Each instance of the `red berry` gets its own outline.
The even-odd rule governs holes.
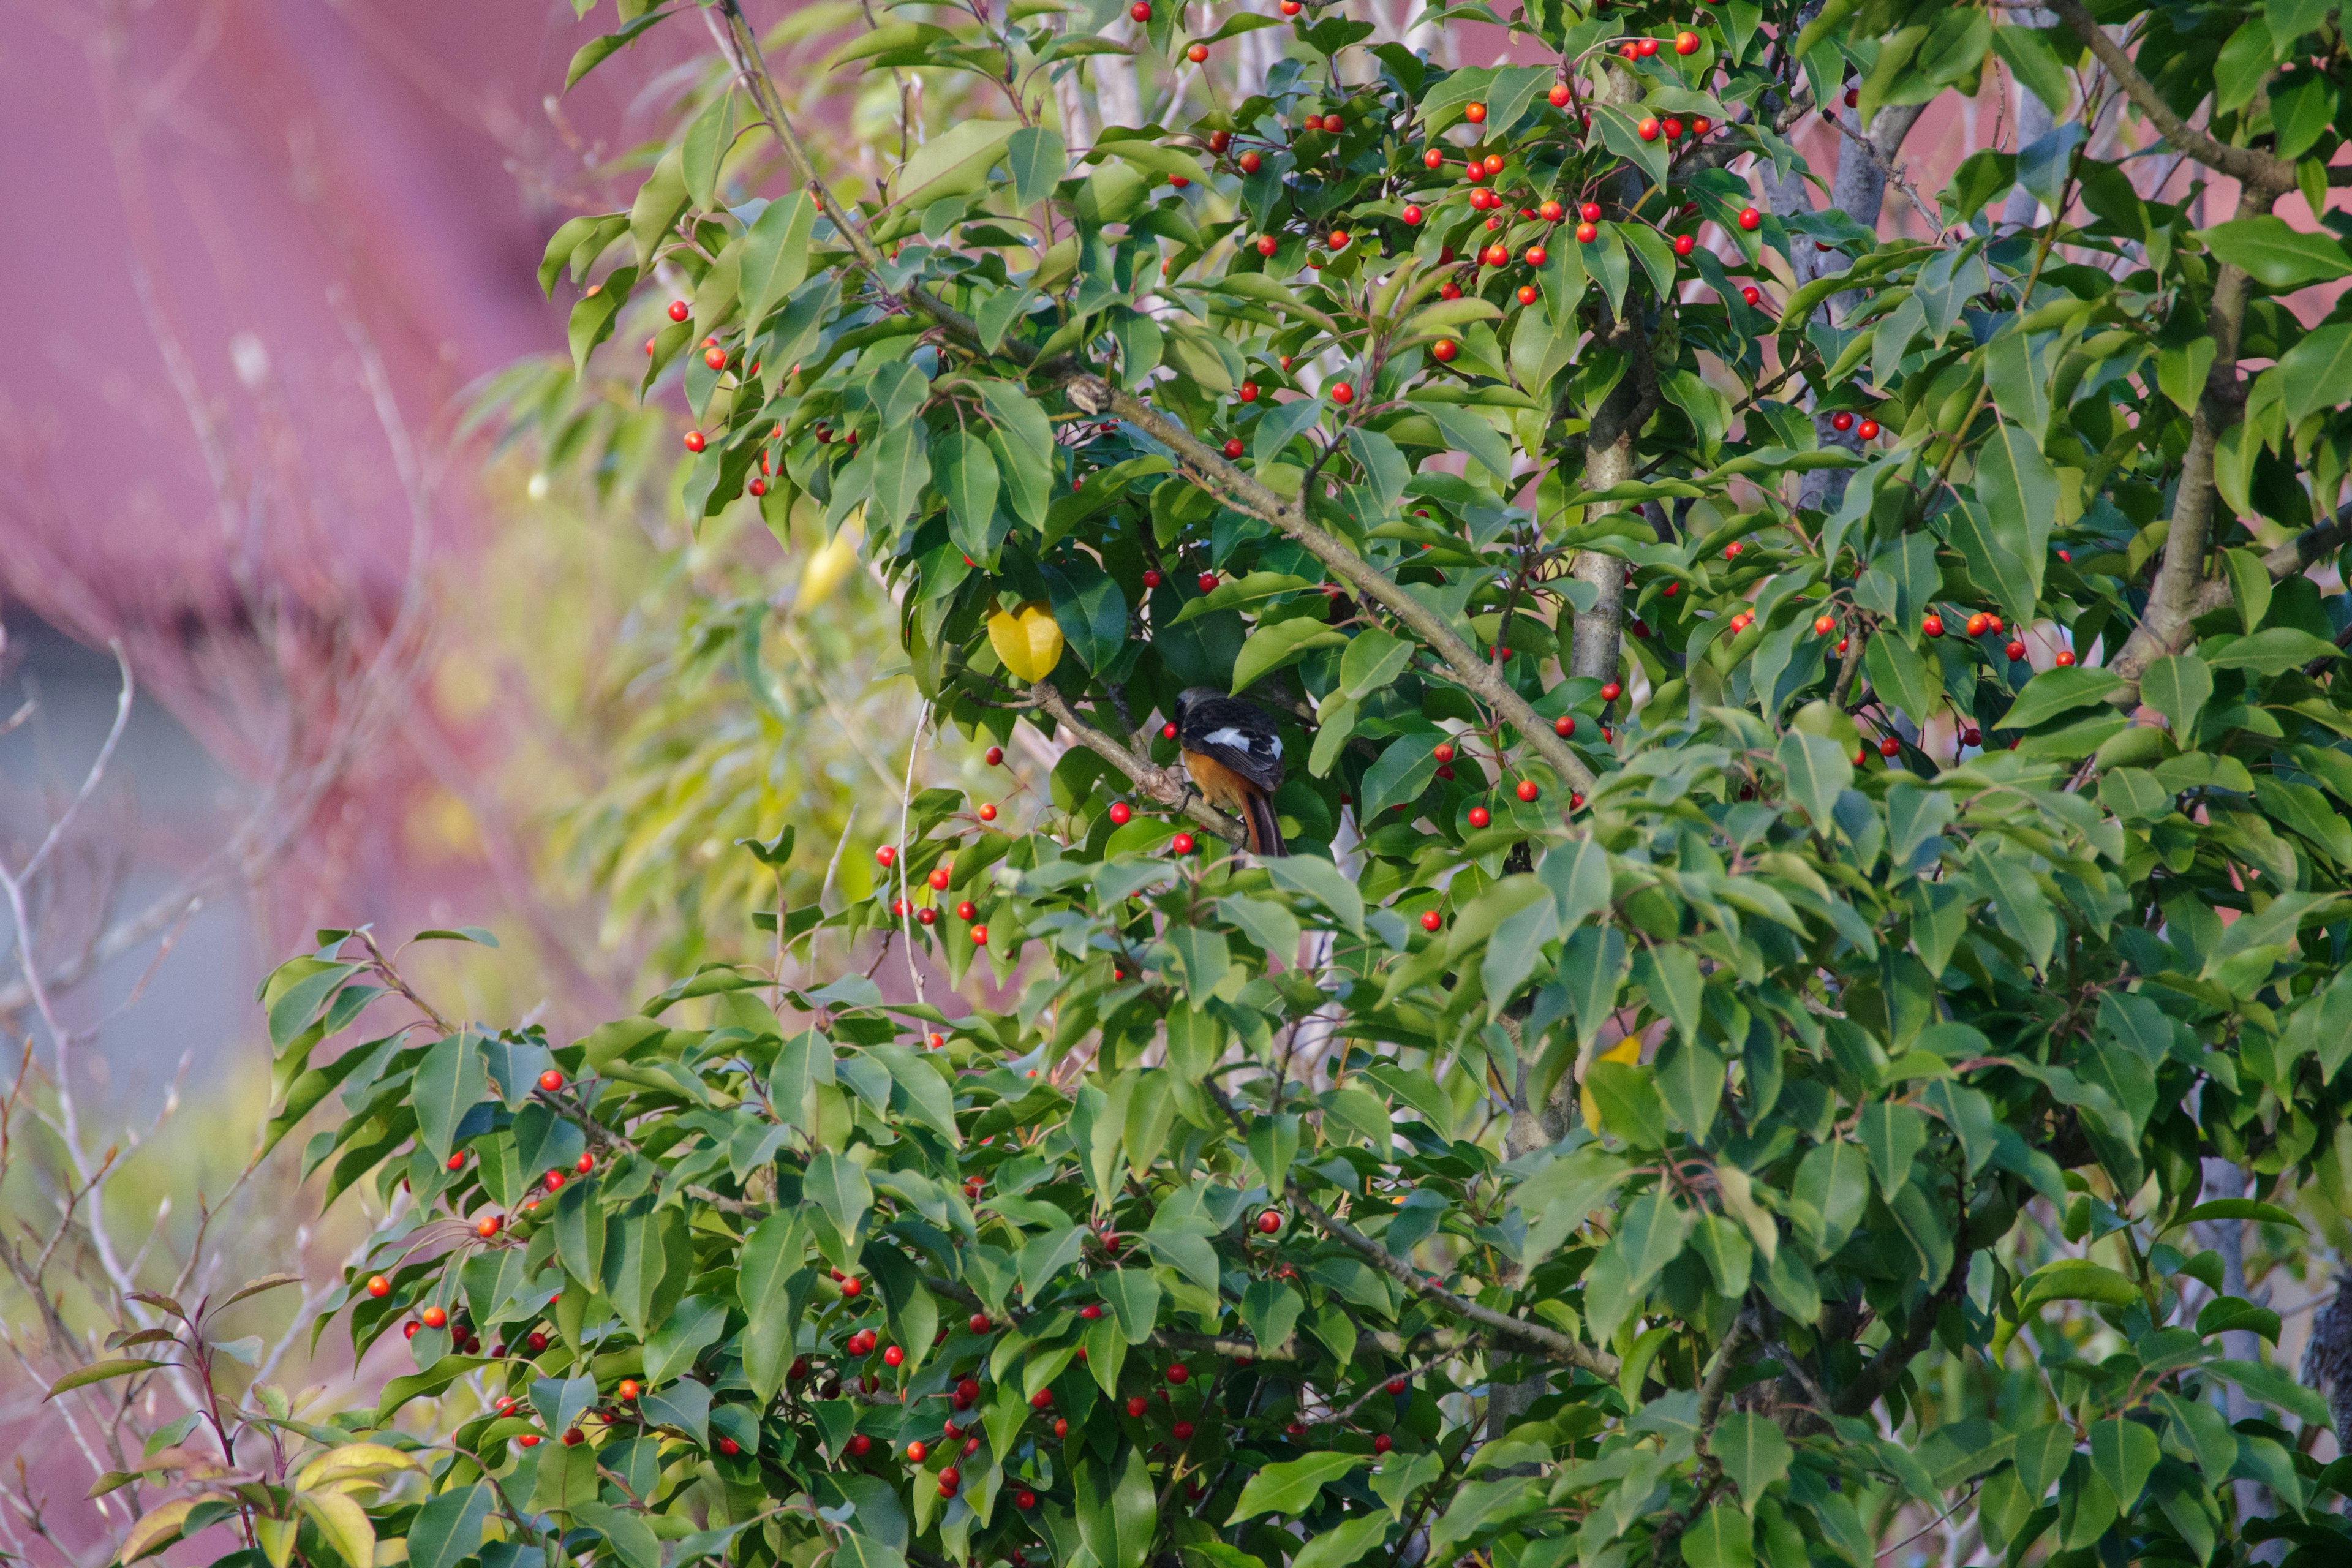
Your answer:
[[[1563,739],[1572,737],[1576,729],[1576,721],[1572,715],[1562,715],[1554,721],[1555,733]]]
[[[1696,52],[1701,44],[1698,35],[1692,31],[1685,30],[1676,34],[1674,45],[1676,54],[1686,56]]]
[[[956,1399],[967,1408],[976,1401],[980,1393],[980,1385],[975,1378],[965,1377],[959,1380],[954,1391]]]
[[[1189,47],[1186,52],[1187,58],[1194,64],[1203,63],[1208,58],[1209,49],[1205,44],[1195,43]]]
[[[1752,231],[1760,226],[1761,216],[1758,210],[1751,206],[1742,209],[1738,216],[1738,224],[1742,230]]]
[[[1712,128],[1711,121],[1706,116],[1697,116],[1692,120],[1690,129],[1693,136],[1702,138],[1707,135]]]
[[[705,351],[703,358],[707,367],[713,371],[719,371],[724,369],[728,361],[728,355],[723,348],[713,346]]]
[[[1828,636],[1837,627],[1834,616],[1825,614],[1817,617],[1813,624],[1816,634],[1824,637]]]
[[[430,1329],[438,1329],[444,1327],[447,1321],[446,1310],[438,1306],[430,1306],[424,1310],[419,1315],[424,1327]]]
[[[1892,734],[1883,738],[1877,746],[1882,758],[1892,759],[1899,755],[1901,745],[1899,739]]]
[[[1189,1380],[1189,1371],[1183,1363],[1178,1363],[1171,1365],[1167,1370],[1166,1378],[1170,1384],[1181,1385]]]
[[[538,1353],[545,1351],[550,1342],[548,1336],[543,1332],[534,1331],[527,1334],[525,1341],[528,1350],[533,1353]]]
[[[1470,826],[1474,828],[1483,828],[1488,826],[1491,820],[1491,815],[1486,806],[1472,806],[1467,815],[1467,819]]]
[[[1390,1435],[1383,1433],[1374,1436],[1372,1446],[1375,1454],[1386,1454],[1392,1448],[1393,1443]]]
[[[740,1453],[740,1446],[734,1438],[722,1436],[718,1443],[719,1451],[725,1457],[735,1457]]]
[[[920,1439],[908,1442],[906,1450],[906,1458],[909,1463],[920,1465],[928,1456],[928,1447]]]
[[[1127,1414],[1131,1418],[1141,1418],[1148,1407],[1148,1402],[1143,1396],[1138,1395],[1129,1397],[1126,1404]]]
[[[1244,381],[1239,390],[1239,399],[1244,403],[1254,403],[1259,398],[1259,386],[1253,381]]]
[[[1969,616],[1966,623],[1967,635],[1973,637],[1983,636],[1989,627],[1989,618],[1985,614],[1979,612]]]
[[[1260,236],[1255,244],[1259,254],[1264,257],[1272,257],[1278,247],[1278,242],[1273,235]],[[1256,154],[1245,153],[1243,161],[1245,168]]]
[[[392,1288],[391,1283],[387,1278],[378,1275],[371,1278],[367,1282],[365,1289],[370,1296],[380,1299],[388,1295]]]
[[[1424,910],[1420,917],[1420,923],[1425,931],[1434,932],[1440,929],[1443,923],[1443,917],[1436,910]]]
[[[1483,123],[1486,117],[1486,106],[1482,102],[1473,102],[1466,106],[1464,112],[1466,121],[1474,124]]]
[[[1053,1426],[1054,1437],[1059,1439],[1066,1437],[1069,1428],[1068,1421],[1065,1418],[1055,1420]],[[1016,1564],[1020,1560],[1020,1555],[1018,1552],[1014,1553]]]
[[[551,1068],[543,1071],[539,1077],[538,1081],[540,1089],[550,1093],[560,1091],[564,1086],[565,1081],[563,1074],[559,1070]]]
[[[1944,626],[1940,615],[1930,614],[1922,618],[1921,630],[1927,637],[1933,638],[1943,636]]]
[[[1546,248],[1539,245],[1528,247],[1525,254],[1525,258],[1529,267],[1542,268],[1548,258]]]
[[[1645,37],[1637,41],[1635,46],[1640,58],[1651,58],[1659,52],[1660,41],[1653,37]]]
[[[1181,1420],[1172,1424],[1171,1436],[1179,1442],[1189,1442],[1194,1434],[1193,1423]]]
[[[1189,832],[1179,832],[1171,838],[1170,847],[1171,853],[1180,857],[1191,854],[1195,847],[1194,837]]]
[[[675,322],[686,321],[690,313],[690,309],[687,302],[681,300],[672,301],[667,310],[668,318]]]
[[[1865,418],[1859,425],[1856,433],[1862,440],[1867,441],[1875,439],[1881,432],[1879,423],[1874,419]]]
[[[1078,1315],[1084,1321],[1098,1321],[1102,1316],[1102,1310],[1098,1303],[1089,1303],[1080,1309]]]
[[[1855,422],[1854,416],[1850,412],[1839,411],[1832,416],[1831,423],[1834,430],[1843,434],[1852,429]]]
[[[853,1298],[859,1296],[862,1292],[862,1285],[858,1279],[854,1278],[845,1278],[841,1281],[840,1289],[844,1296]],[[867,1340],[869,1351],[874,1342],[870,1335]]]
[[[1401,219],[1408,226],[1417,226],[1421,224],[1424,216],[1421,207],[1416,205],[1409,205],[1402,211]]]
[[[1526,803],[1531,803],[1538,799],[1539,795],[1539,786],[1533,779],[1527,779],[1520,782],[1517,786],[1516,793],[1518,799]]]
[[[1164,723],[1160,732],[1163,739],[1174,741],[1179,733],[1177,724],[1171,721]]]
[[[705,436],[698,430],[688,430],[684,438],[684,444],[689,451],[699,453],[705,450],[707,445]]]
[[[894,1345],[885,1350],[883,1356],[886,1365],[895,1368],[902,1364],[904,1361],[904,1352],[901,1347]]]
[[[2071,551],[2061,549],[2055,552],[2059,560],[2063,563],[2071,564],[2072,559]]]
[[[1611,681],[1602,686],[1601,695],[1604,702],[1614,702],[1622,693],[1622,687],[1618,682]]]
[[[1240,458],[1244,449],[1244,444],[1237,437],[1226,440],[1223,446],[1223,454],[1228,460]]]
[[[1548,92],[1548,101],[1555,108],[1563,107],[1570,101],[1571,94],[1570,89],[1565,82],[1556,82]]]
[[[1349,383],[1342,381],[1333,383],[1329,390],[1329,395],[1333,402],[1343,406],[1352,403],[1355,395],[1354,390]]]
[[[2071,649],[2060,649],[2054,657],[2053,663],[2060,668],[2066,668],[2074,666],[2075,662],[2075,656]]]
[[[1129,14],[1131,19],[1139,24],[1150,22],[1153,11],[1147,0],[1136,0],[1129,7]]]
[[[1218,574],[1211,571],[1201,574],[1197,581],[1200,592],[1206,594],[1212,592],[1218,586],[1219,579]]]
[[[1397,1377],[1389,1381],[1386,1386],[1387,1392],[1393,1395],[1404,1394],[1409,1386],[1409,1380],[1403,1377]]]
[[[1328,247],[1335,252],[1345,248],[1349,242],[1349,237],[1345,231],[1334,230],[1329,236],[1327,242]]]
[[[1971,747],[1979,745],[1981,742],[1981,732],[1976,726],[1969,726],[1963,731],[1962,740],[1964,744]]]
[[[1450,340],[1440,340],[1433,345],[1432,352],[1433,357],[1441,363],[1450,363],[1456,358],[1459,351],[1458,344]]]
[[[1759,305],[1761,300],[1761,289],[1753,284],[1742,287],[1741,295],[1744,302],[1751,307]]]
[[[637,1398],[640,1391],[639,1385],[633,1380],[625,1378],[618,1385],[616,1391],[618,1397],[624,1401],[633,1401]]]
[[[2013,661],[2025,659],[2028,650],[2026,645],[2021,640],[2011,639],[2006,646],[2004,651],[2008,658]]]
[[[1653,117],[1644,117],[1636,125],[1637,133],[1642,140],[1646,142],[1657,140],[1662,131],[1661,121]]]

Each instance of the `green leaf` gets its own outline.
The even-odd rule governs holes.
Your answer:
[[[1162,1293],[1160,1286],[1149,1273],[1139,1269],[1122,1269],[1094,1276],[1094,1282],[1103,1300],[1109,1304],[1129,1345],[1145,1343],[1154,1331]]]
[[[1687,1568],[1750,1568],[1755,1562],[1752,1524],[1738,1507],[1719,1503],[1705,1511],[1690,1523],[1679,1543]]]
[[[2100,703],[2124,685],[2121,677],[2102,668],[2063,667],[2045,670],[2030,680],[2008,712],[1998,722],[1998,728],[2029,730],[2071,710]]]
[[[113,1378],[155,1371],[166,1363],[138,1358],[125,1358],[103,1361],[80,1367],[59,1377],[49,1388],[44,1398],[44,1402],[61,1394]]]
[[[2214,690],[2210,668],[2193,652],[2164,657],[2152,662],[2143,673],[2139,689],[2142,700],[2166,716],[2175,737],[2185,746],[2193,744],[2198,718]]]
[[[2207,661],[2213,668],[2247,668],[2273,677],[2301,664],[2343,657],[2343,652],[2326,639],[2294,627],[2274,626],[2238,639],[2207,655]]]
[[[2202,1221],[2223,1220],[2251,1221],[2284,1226],[2299,1230],[2304,1228],[2302,1221],[2291,1212],[2279,1206],[2252,1199],[2237,1198],[2213,1200],[2198,1205],[2168,1229]]]
[[[927,142],[905,164],[893,195],[892,207],[919,213],[932,202],[949,195],[967,195],[983,188],[989,170],[998,162],[1013,137],[1024,128],[1016,121],[996,121],[973,119],[959,121]]]
[[[596,1500],[583,1499],[573,1503],[569,1510],[576,1523],[599,1531],[625,1568],[661,1568],[661,1542],[645,1518]]]
[[[645,1381],[650,1384],[664,1384],[692,1366],[700,1352],[718,1342],[724,1334],[727,1314],[725,1303],[715,1297],[695,1296],[685,1299],[646,1342],[643,1354]]]
[[[1508,443],[1484,416],[1463,405],[1412,399],[1407,405],[1433,421],[1455,449],[1468,456],[1500,481],[1507,481],[1512,468],[1511,450]]]
[[[452,1568],[479,1550],[485,1523],[493,1502],[492,1488],[478,1482],[461,1489],[442,1492],[425,1500],[407,1531],[408,1560],[413,1568]]]
[[[2065,68],[2046,34],[2035,28],[2012,25],[1996,26],[1991,39],[1992,47],[2020,82],[2041,100],[2054,121],[2065,117],[2072,98]]]
[[[2129,1279],[2111,1268],[2082,1259],[2064,1258],[2037,1269],[2017,1287],[2016,1299],[2021,1319],[2041,1306],[2053,1300],[2085,1300],[2111,1306],[2126,1306],[2140,1300],[2139,1292]]]
[[[2049,526],[2046,519],[2036,531],[2028,529],[2025,520],[2011,512],[2002,522],[1971,499],[1947,514],[1948,538],[1967,561],[1972,580],[1993,592],[2003,611],[2020,625],[2031,625],[2042,574],[2039,554],[2029,560],[2026,552],[2033,547],[2030,533],[2037,531],[2045,543]]]
[[[456,1131],[469,1111],[488,1096],[489,1079],[478,1038],[463,1029],[433,1046],[416,1070],[412,1099],[417,1118],[419,1138],[436,1161],[446,1161],[452,1151]]]
[[[641,272],[652,266],[656,249],[671,236],[673,225],[685,210],[688,200],[684,180],[681,152],[675,147],[662,157],[639,188],[629,215],[629,230],[635,248],[635,268]]]
[[[1799,1235],[1808,1240],[1817,1257],[1826,1257],[1839,1250],[1866,1211],[1869,1195],[1868,1163],[1863,1149],[1842,1139],[1816,1145],[1801,1161],[1790,1197],[1790,1219]]]
[[[1853,764],[1843,745],[1832,739],[1792,729],[1781,737],[1775,756],[1788,780],[1790,797],[1807,811],[1817,832],[1828,833],[1838,795],[1853,784]]]
[[[1298,1514],[1307,1511],[1324,1487],[1340,1479],[1369,1461],[1370,1455],[1321,1452],[1302,1458],[1263,1466],[1248,1478],[1235,1508],[1225,1522],[1229,1526],[1264,1513]]]
[[[1511,1197],[1528,1225],[1521,1255],[1530,1263],[1555,1251],[1571,1232],[1582,1226],[1625,1179],[1631,1168],[1626,1161],[1594,1143],[1555,1159],[1521,1183]]]
[[[709,1385],[688,1379],[682,1379],[641,1395],[640,1406],[647,1421],[673,1428],[691,1436],[698,1446],[709,1447],[709,1421],[711,1394]]]
[[[1765,1415],[1736,1410],[1720,1417],[1707,1446],[1738,1489],[1742,1501],[1751,1509],[1766,1489],[1786,1477],[1794,1452],[1777,1423]]]
[[[1924,729],[1934,715],[1941,698],[1941,682],[1931,675],[1922,657],[1901,637],[1883,631],[1869,637],[1864,649],[1864,668],[1875,689],[1893,700],[1900,710]]]
[[[1157,1509],[1150,1474],[1140,1449],[1129,1446],[1115,1481],[1104,1474],[1104,1466],[1091,1458],[1076,1467],[1079,1535],[1101,1568],[1142,1568],[1149,1556],[1157,1521]]]
[[[757,331],[772,310],[802,286],[807,276],[808,253],[817,210],[814,197],[798,191],[789,197],[769,203],[745,234],[740,264],[740,289],[746,322]]]
[[[1261,626],[1247,638],[1235,660],[1230,690],[1242,693],[1261,679],[1293,663],[1315,649],[1345,646],[1349,639],[1346,635],[1310,615]]]
[[[1366,772],[1363,783],[1364,798],[1359,811],[1360,819],[1370,823],[1390,807],[1417,800],[1435,777],[1436,761],[1433,751],[1441,737],[1435,731],[1406,733],[1391,742]]]
[[[1349,1519],[1333,1528],[1313,1534],[1304,1547],[1291,1560],[1290,1568],[1347,1568],[1384,1541],[1392,1521],[1385,1512],[1371,1512]]]
[[[993,560],[992,526],[997,509],[1000,477],[986,436],[960,426],[944,432],[933,445],[931,452],[931,481],[946,499],[950,511],[950,535],[961,550],[984,564]]]
[[[637,18],[614,33],[594,38],[575,51],[567,68],[563,89],[566,93],[598,65],[634,41],[667,15],[667,10],[656,10]]]
[[[1663,138],[1645,142],[1639,136],[1636,119],[1624,110],[1612,105],[1594,103],[1589,105],[1594,129],[1599,131],[1609,151],[1642,170],[1651,184],[1664,189],[1670,184],[1668,159],[1669,149]]]
[[[1006,164],[1013,182],[1013,194],[1015,205],[1024,210],[1047,198],[1068,167],[1067,146],[1059,133],[1049,128],[1025,128],[1016,132],[1005,141]]]
[[[2352,275],[2352,262],[2340,241],[2329,235],[2297,231],[2275,216],[2262,215],[2232,220],[2196,232],[2196,237],[2224,262],[2236,267],[2270,289],[2287,289]]]
[[[1690,1226],[1691,1215],[1663,1191],[1654,1191],[1627,1204],[1622,1211],[1617,1240],[1626,1264],[1628,1293],[1637,1300],[1654,1278],[1683,1251]]]
[[[2284,405],[2290,427],[2319,410],[2352,404],[2352,325],[2341,322],[2321,327],[2308,333],[2281,358],[2273,373],[2284,382]]]
[[[721,205],[718,196],[718,183],[724,156],[733,143],[735,132],[733,93],[731,85],[713,98],[688,125],[681,143],[683,176],[692,205],[703,211],[714,210]]]
[[[1409,664],[1418,646],[1373,626],[1360,632],[1349,642],[1340,665],[1340,686],[1346,697],[1359,700],[1388,687]]]
[[[873,1203],[873,1192],[864,1167],[855,1161],[824,1148],[812,1156],[803,1181],[803,1194],[831,1220],[836,1232],[845,1241],[853,1241]]]

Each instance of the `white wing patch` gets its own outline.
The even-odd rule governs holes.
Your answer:
[[[1273,755],[1278,759],[1282,754],[1282,744],[1278,737],[1269,739],[1268,742]]]
[[[1203,739],[1209,743],[1226,745],[1246,752],[1251,749],[1250,740],[1234,727],[1225,726],[1206,734]]]

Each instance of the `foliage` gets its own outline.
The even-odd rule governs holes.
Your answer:
[[[429,1480],[362,1510],[415,1563],[607,1553],[635,1568],[690,1559],[1341,1568],[1357,1562],[1867,1563],[1933,1529],[2011,1555],[2242,1563],[2268,1540],[2332,1558],[2346,1470],[2309,1458],[2326,1403],[2263,1355],[2281,1320],[2237,1290],[2242,1230],[2293,1250],[2304,1213],[2352,1204],[2340,1068],[2352,1046],[2344,592],[2309,569],[2341,549],[2351,313],[2307,328],[2290,291],[2352,272],[2342,238],[2270,210],[2329,181],[2343,39],[2317,6],[2161,9],[2120,45],[2072,0],[2038,31],[1975,7],[1722,5],[1680,46],[1634,47],[1664,10],[1533,4],[1519,22],[1562,66],[1443,71],[1337,14],[1304,13],[1265,92],[1181,128],[1112,129],[1075,160],[1045,110],[1051,73],[1116,42],[1045,26],[1041,6],[878,29],[845,58],[1003,83],[1013,118],[940,129],[853,216],[818,179],[733,5],[705,7],[730,69],[623,212],[566,225],[541,273],[582,284],[572,343],[584,363],[627,310],[660,311],[644,378],[692,407],[686,506],[859,523],[934,722],[1005,742],[1023,722],[1073,738],[1037,827],[1000,832],[956,790],[912,794],[871,898],[779,910],[780,936],[822,926],[970,1008],[892,1001],[855,968],[813,990],[747,965],[711,965],[578,1041],[427,1020],[323,1057],[373,1007],[420,1005],[388,962],[332,931],[267,990],[289,1129],[337,1092],[342,1113],[306,1151],[328,1192],[405,1190],[413,1228],[352,1274],[343,1321],[361,1349],[399,1327],[417,1366],[367,1409],[289,1433],[415,1454]],[[1962,166],[1934,241],[1887,241],[1840,213],[1761,213],[1733,159],[1791,160],[1784,132],[1853,72],[1860,121],[1978,84],[1994,54],[2064,120],[2045,140]],[[1185,790],[1157,715],[1193,684],[1252,691],[1284,724],[1286,858],[1205,853],[1240,829]],[[2237,217],[2204,228],[2084,132],[2123,111],[2243,191]],[[286,1533],[290,1443],[242,1480],[252,1551],[362,1564],[315,1520]],[[733,199],[728,151],[755,120],[774,149],[773,200]],[[2048,210],[2039,227],[1987,214],[2015,185]],[[394,1422],[426,1396],[445,1412],[430,1443]],[[1153,48],[1181,41],[1172,5],[1148,14]],[[2206,1160],[2253,1184],[2215,1200]]]

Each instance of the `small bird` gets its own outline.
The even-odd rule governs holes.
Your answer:
[[[1208,802],[1244,819],[1251,850],[1263,858],[1287,854],[1269,798],[1282,780],[1282,743],[1272,718],[1259,707],[1207,687],[1192,687],[1181,691],[1175,705],[1179,742],[1189,774]]]

